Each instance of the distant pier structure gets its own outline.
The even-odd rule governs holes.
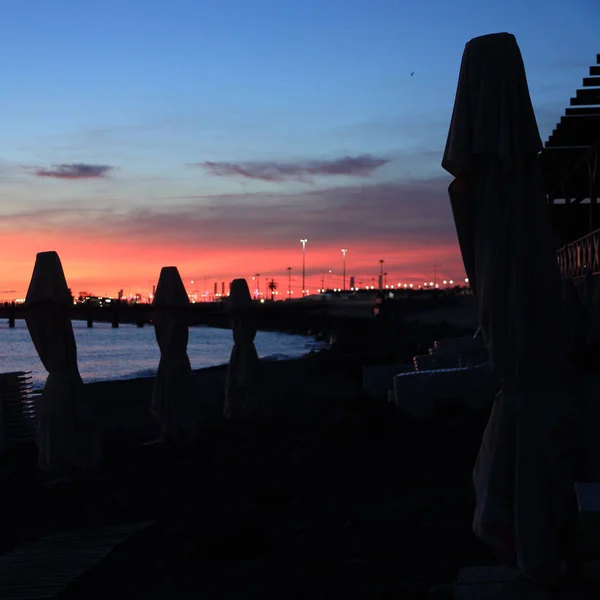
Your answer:
[[[577,279],[588,273],[600,274],[600,207],[598,202],[600,198],[600,53],[596,57],[596,64],[589,68],[589,77],[583,77],[583,87],[577,90],[568,107],[545,144],[540,156],[546,194],[549,202],[554,234],[558,249],[558,260],[562,274]]]

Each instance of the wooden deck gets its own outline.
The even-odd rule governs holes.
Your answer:
[[[106,557],[115,547],[124,541],[133,533],[149,526],[150,522],[141,522],[100,528],[79,530],[46,537],[18,548],[0,557],[0,599],[5,600],[39,600],[52,598],[59,593]]]

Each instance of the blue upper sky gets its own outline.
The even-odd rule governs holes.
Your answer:
[[[102,2],[24,0],[3,4],[0,31],[0,154],[5,160],[42,162],[74,159],[118,163],[118,167],[156,173],[159,159],[165,169],[203,160],[281,160],[360,152],[395,152],[422,147],[437,150],[445,135],[464,42],[477,35],[506,30],[515,34],[523,52],[535,104],[562,108],[600,48],[600,1],[576,0],[572,3],[555,0],[305,0],[296,3],[277,0],[170,0],[106,0]],[[544,135],[559,113],[539,123]]]
[[[522,51],[542,136],[545,140],[600,50],[600,0],[344,0],[221,0],[105,0],[99,3],[67,0],[21,0],[3,3],[0,12],[0,216],[44,205],[63,224],[75,216],[67,211],[75,203],[121,211],[138,206],[150,210],[168,198],[176,205],[197,197],[228,198],[232,202],[251,193],[254,202],[275,202],[265,194],[303,194],[325,188],[407,182],[445,176],[440,167],[464,44],[472,37],[504,30],[515,34]],[[355,229],[366,236],[369,230],[361,221]],[[356,162],[340,164],[348,156]]]

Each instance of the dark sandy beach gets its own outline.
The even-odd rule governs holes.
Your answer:
[[[64,598],[105,598],[111,594],[129,598],[307,598],[344,597],[371,598],[426,598],[430,586],[453,582],[459,566],[494,562],[490,552],[471,533],[472,502],[471,473],[487,414],[450,414],[430,421],[417,421],[401,414],[395,406],[366,397],[361,390],[361,356],[328,351],[299,360],[261,363],[262,394],[270,410],[270,419],[262,424],[224,422],[221,416],[225,370],[224,366],[196,371],[197,394],[205,419],[202,438],[195,448],[181,451],[144,443],[156,437],[156,426],[148,411],[153,379],[97,383],[86,386],[105,432],[105,459],[101,470],[83,481],[47,485],[37,472],[34,445],[12,449],[2,464],[2,499],[0,549],[2,553],[54,531],[151,520],[152,526],[135,534],[59,597]]]

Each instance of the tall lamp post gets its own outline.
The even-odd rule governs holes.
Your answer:
[[[347,250],[348,249],[345,248],[341,249],[341,250],[343,257],[343,284],[342,291],[346,291],[346,256]]]
[[[287,267],[288,275],[288,298],[291,298],[291,273],[292,267]]]
[[[303,295],[304,297],[306,288],[305,287],[305,249],[306,247],[307,239],[301,239],[302,247],[302,297]]]
[[[434,287],[437,288],[437,269],[442,266],[442,265],[435,263],[434,264]]]

